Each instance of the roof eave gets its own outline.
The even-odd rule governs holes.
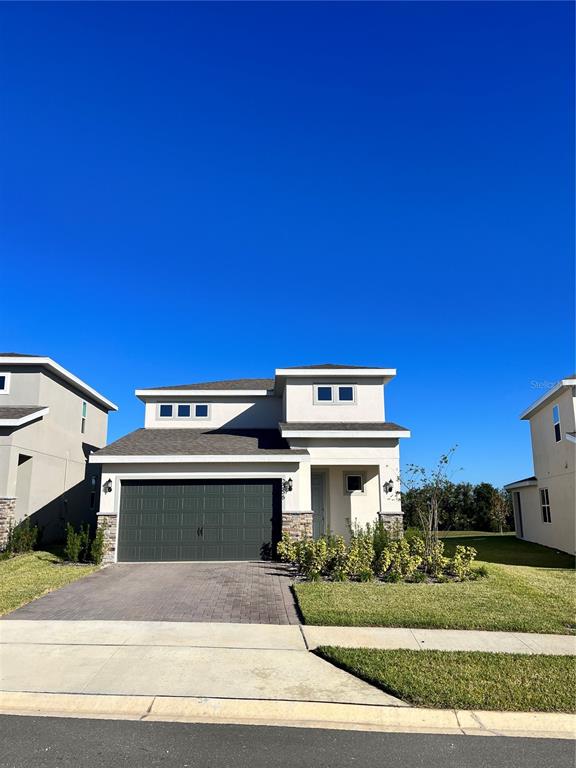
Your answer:
[[[170,399],[176,397],[198,397],[202,398],[243,396],[256,397],[260,397],[268,395],[273,390],[259,389],[235,389],[234,388],[217,390],[213,389],[179,389],[175,390],[165,389],[136,389],[135,394],[142,402],[146,402],[148,399],[162,397]]]
[[[297,453],[285,453],[281,454],[273,452],[269,454],[191,454],[157,455],[145,454],[141,455],[131,454],[104,454],[98,453],[90,455],[89,462],[94,464],[139,463],[186,463],[190,464],[199,463],[265,463],[269,462],[282,463],[293,463],[310,462],[310,457],[307,452]]]
[[[34,365],[47,368],[51,370],[64,380],[71,384],[78,390],[88,395],[94,400],[102,405],[109,411],[118,411],[118,406],[113,403],[73,374],[48,357],[0,357],[0,365],[25,365],[29,366]]]
[[[576,386],[576,378],[568,378],[561,380],[524,411],[520,414],[520,419],[523,420],[529,419],[532,415],[563,389],[567,387],[571,387]]]

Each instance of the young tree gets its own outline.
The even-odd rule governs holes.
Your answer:
[[[491,508],[489,513],[492,527],[496,529],[501,533],[510,527],[509,522],[512,516],[512,508],[510,495],[503,489],[494,489]]]
[[[439,519],[443,513],[446,500],[453,484],[450,479],[450,462],[456,449],[456,445],[438,459],[437,466],[430,470],[418,465],[409,465],[404,475],[403,484],[406,490],[406,495],[410,495],[412,511],[424,536],[427,555],[431,555],[434,550],[438,540]]]

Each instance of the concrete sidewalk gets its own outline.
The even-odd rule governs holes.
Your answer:
[[[0,644],[27,644],[122,646],[179,646],[203,648],[269,650],[312,650],[320,645],[420,650],[425,649],[474,651],[553,655],[576,655],[576,636],[481,631],[364,627],[325,627],[288,625],[182,622],[86,621],[10,620],[0,623]]]

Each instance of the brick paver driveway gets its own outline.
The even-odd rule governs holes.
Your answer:
[[[57,620],[111,620],[217,622],[287,624],[298,624],[299,620],[290,588],[290,576],[285,566],[275,563],[259,562],[207,563],[186,563],[120,564],[111,566],[41,598],[11,613],[6,619]]]

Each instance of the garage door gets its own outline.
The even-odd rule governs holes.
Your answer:
[[[269,556],[279,531],[279,501],[280,489],[277,481],[235,481],[126,481],[122,483],[118,540],[118,560],[125,561],[256,560]]]

